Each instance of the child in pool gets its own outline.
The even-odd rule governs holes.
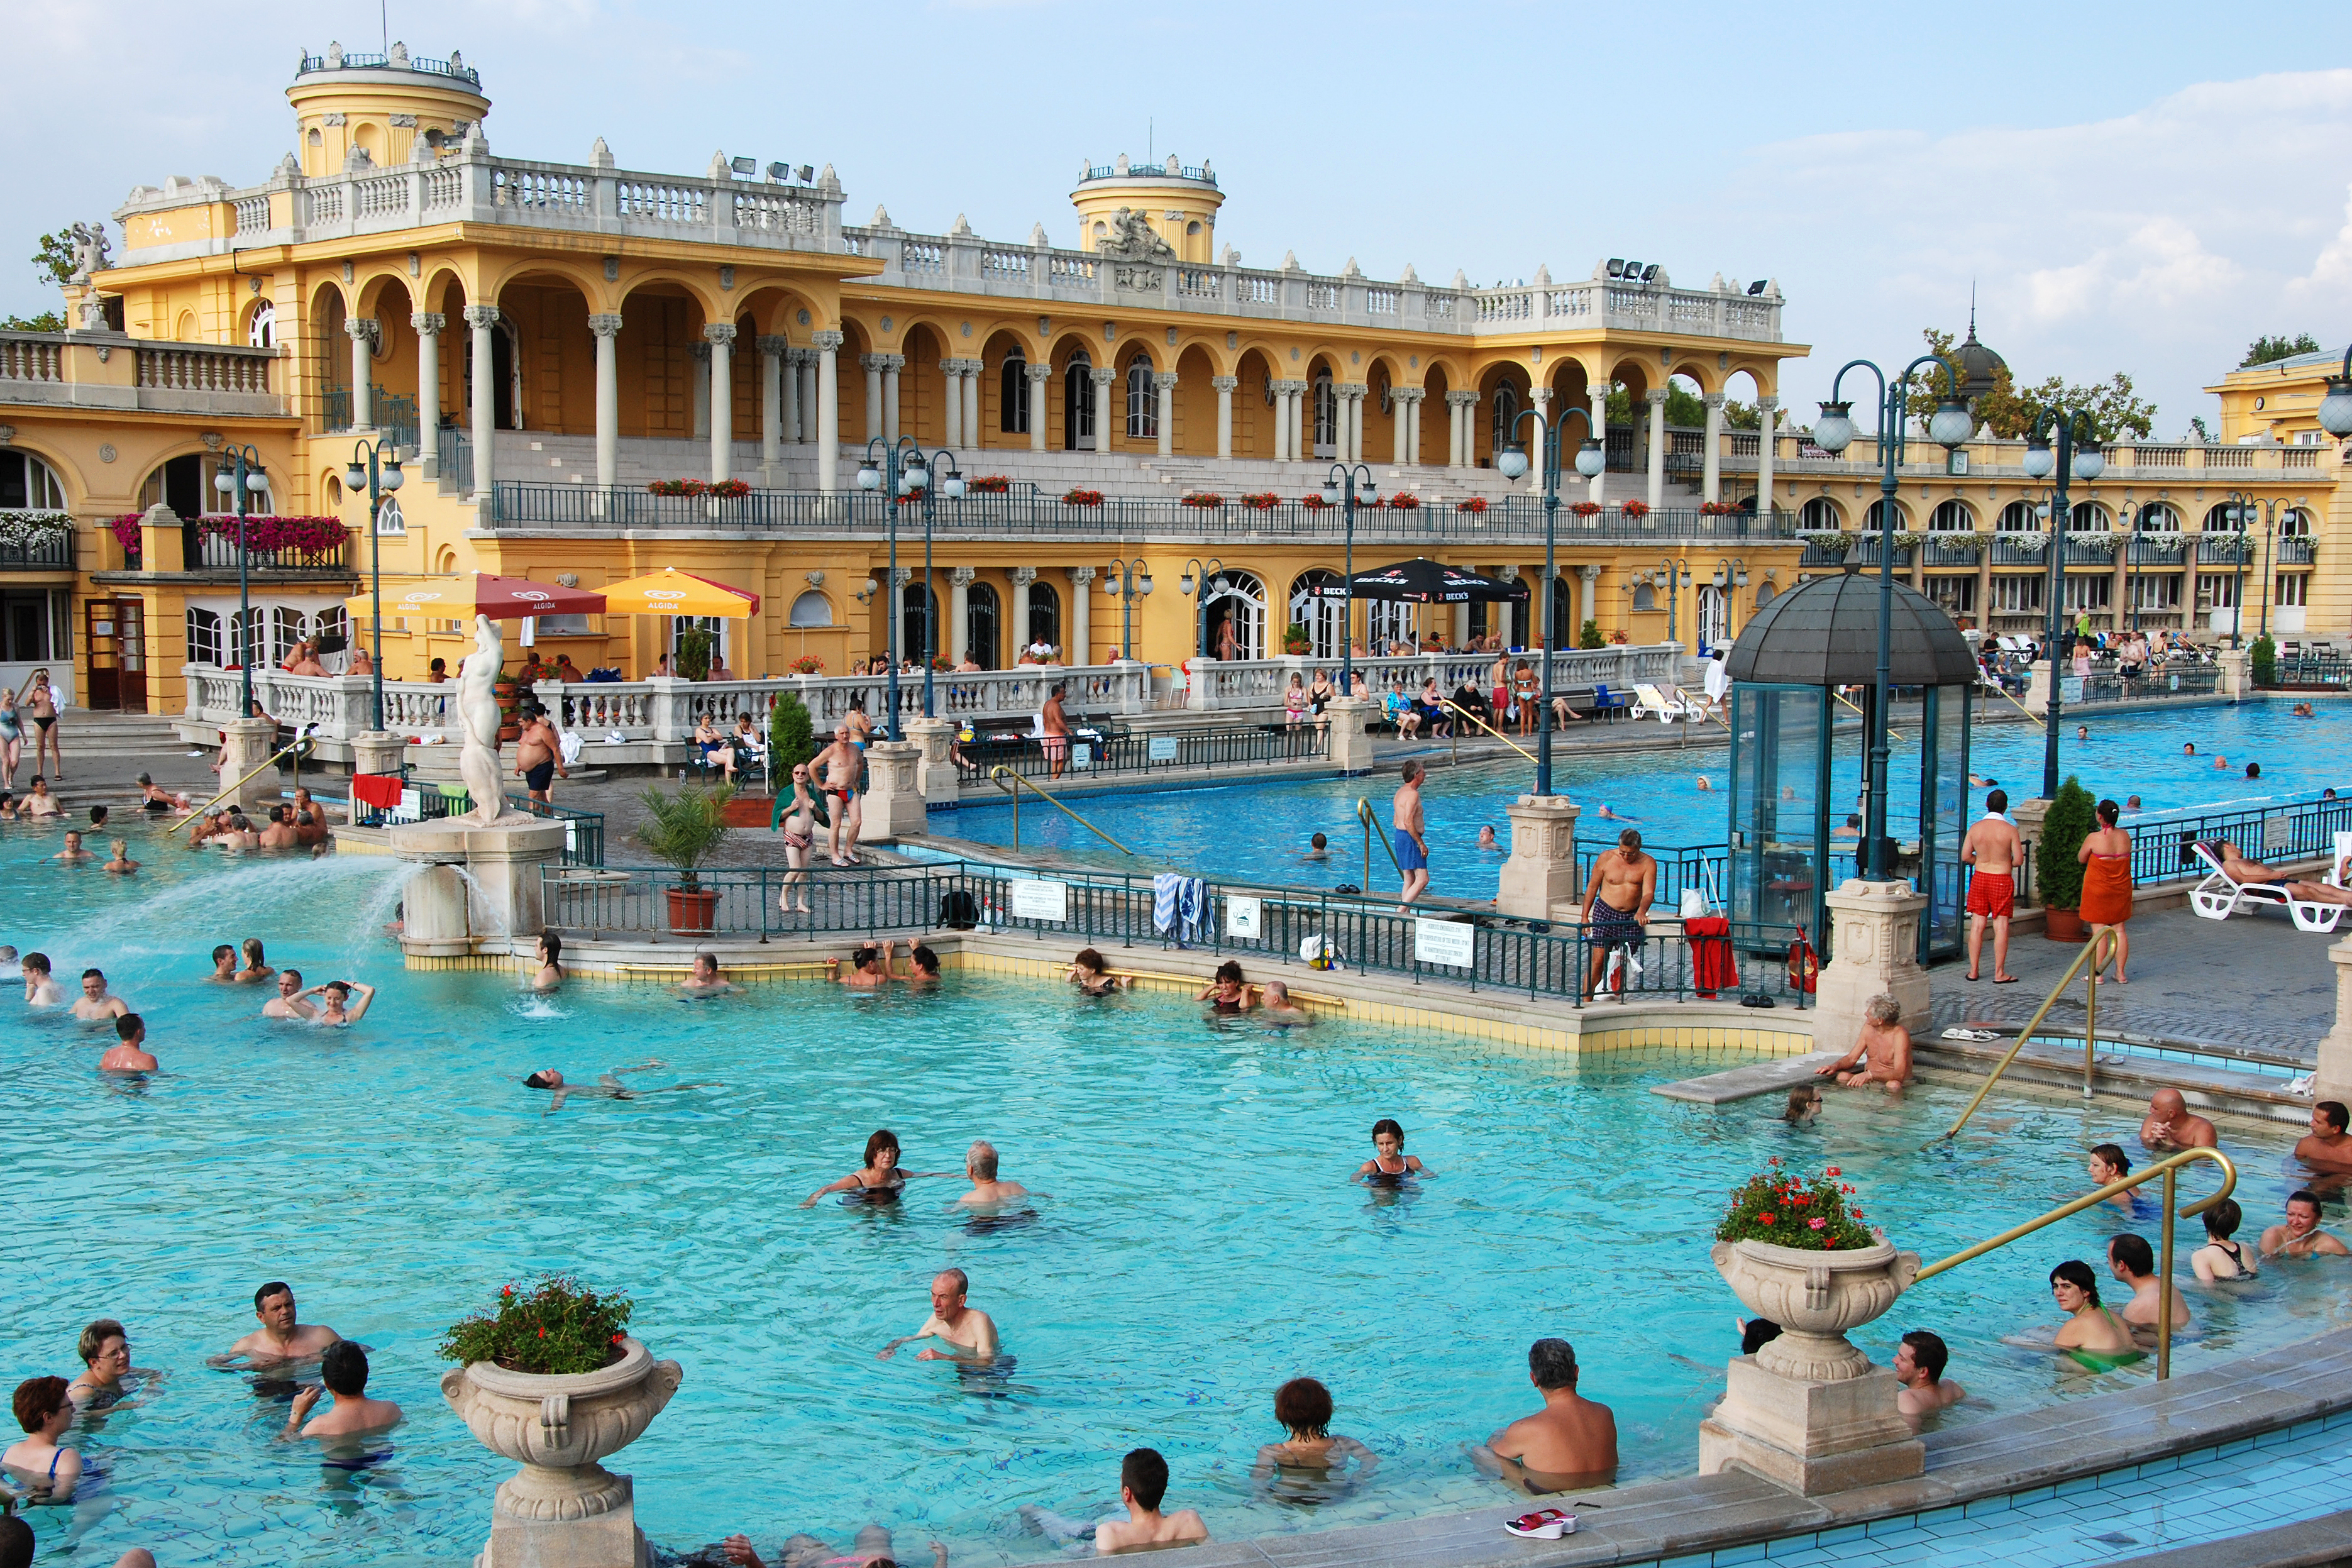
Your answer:
[[[1360,1165],[1353,1179],[1376,1186],[1398,1186],[1410,1177],[1433,1174],[1418,1157],[1403,1153],[1404,1133],[1400,1122],[1385,1117],[1375,1123],[1371,1135],[1377,1154]]]

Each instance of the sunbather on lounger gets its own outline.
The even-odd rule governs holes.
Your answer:
[[[2283,874],[2272,868],[2248,858],[2229,840],[2221,840],[2218,848],[2224,873],[2233,881],[2241,884],[2254,883],[2274,884],[2281,881]]]

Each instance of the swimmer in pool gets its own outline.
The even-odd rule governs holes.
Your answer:
[[[75,1018],[87,1022],[93,1022],[120,1017],[130,1011],[128,1005],[110,992],[102,970],[93,967],[85,970],[81,978],[81,996],[73,1003],[70,1011]]]
[[[1314,1026],[1316,1019],[1310,1012],[1291,1000],[1286,982],[1268,982],[1263,988],[1263,995],[1258,1010],[1262,1021],[1270,1026],[1287,1028]]]
[[[238,979],[236,949],[231,944],[216,944],[211,953],[215,967],[208,981],[217,984],[236,984]]]
[[[270,1281],[258,1288],[254,1296],[255,1314],[262,1326],[236,1342],[226,1353],[231,1357],[241,1356],[255,1363],[306,1361],[321,1355],[341,1340],[341,1334],[324,1324],[299,1324],[294,1293],[285,1281]]]
[[[930,1287],[931,1313],[914,1333],[894,1340],[877,1353],[877,1359],[889,1360],[902,1344],[919,1339],[937,1338],[950,1348],[946,1351],[927,1347],[918,1353],[919,1360],[954,1360],[961,1363],[985,1364],[994,1361],[999,1352],[999,1337],[993,1321],[985,1313],[967,1304],[969,1279],[962,1268],[950,1268],[935,1277]]]
[[[907,1180],[950,1175],[954,1173],[908,1173],[898,1169],[901,1153],[900,1143],[893,1131],[882,1128],[872,1134],[866,1144],[863,1168],[821,1187],[802,1203],[803,1207],[814,1206],[819,1198],[835,1192],[851,1193],[870,1203],[886,1203],[897,1200]]]
[[[1104,996],[1132,984],[1131,980],[1110,973],[1103,955],[1097,950],[1090,947],[1079,951],[1075,956],[1066,978],[1088,996]]]
[[[1504,848],[1498,841],[1493,826],[1489,824],[1481,826],[1475,847],[1480,850],[1499,852]]]
[[[138,1014],[126,1012],[114,1020],[119,1042],[105,1053],[99,1064],[99,1070],[105,1072],[144,1073],[159,1070],[158,1059],[146,1048],[143,1021]]]
[[[324,999],[310,1021],[325,1026],[343,1026],[358,1022],[365,1016],[375,995],[375,988],[366,984],[335,980],[300,993],[297,999],[317,994]],[[356,994],[358,1000],[355,1006],[352,999]]]
[[[543,931],[537,940],[536,954],[537,965],[531,983],[533,990],[544,993],[558,989],[568,977],[561,964],[562,939],[554,931]]]
[[[2129,1175],[2131,1167],[2127,1157],[2118,1145],[2108,1143],[2096,1146],[2090,1151],[2086,1159],[2087,1172],[2096,1187],[2103,1187]],[[2126,1190],[2102,1200],[2101,1206],[2113,1205],[2126,1215],[2136,1215],[2135,1191]]]
[[[689,976],[678,984],[681,994],[688,999],[701,999],[730,993],[740,989],[721,976],[716,958],[708,953],[696,954]]]
[[[841,960],[835,958],[826,960],[828,976],[839,984],[856,989],[879,989],[898,977],[895,970],[896,940],[887,940],[878,950],[871,944],[861,945],[853,954],[849,973],[842,973]]]
[[[1303,861],[1324,861],[1329,858],[1328,836],[1320,831],[1312,834],[1309,849],[1302,854],[1300,858]]]
[[[1811,1126],[1818,1118],[1824,1105],[1819,1085],[1802,1085],[1790,1089],[1782,1119],[1790,1125],[1801,1127]]]
[[[967,1153],[964,1173],[972,1184],[971,1190],[954,1201],[960,1205],[977,1205],[999,1204],[1030,1196],[1030,1191],[1018,1183],[999,1178],[999,1153],[992,1145],[984,1141],[975,1141]]]
[[[1261,1446],[1253,1470],[1253,1479],[1263,1485],[1279,1479],[1304,1480],[1327,1479],[1347,1472],[1351,1459],[1354,1467],[1349,1480],[1360,1480],[1370,1476],[1379,1464],[1378,1457],[1359,1440],[1329,1432],[1335,1405],[1328,1388],[1316,1379],[1299,1376],[1286,1383],[1276,1392],[1274,1416],[1288,1434],[1286,1441]]]
[[[898,1563],[889,1531],[871,1523],[857,1531],[853,1550],[846,1555],[836,1554],[831,1544],[803,1532],[784,1540],[773,1568],[870,1568],[877,1563]],[[721,1541],[718,1549],[737,1568],[768,1568],[747,1536],[738,1532]],[[933,1556],[932,1568],[949,1568],[950,1553],[944,1543],[934,1540],[929,1543]]]
[[[289,967],[277,974],[277,995],[265,1005],[261,1014],[265,1017],[307,1022],[316,1021],[320,1009],[301,998],[307,994],[303,989],[301,971]]]
[[[1371,1131],[1376,1155],[1360,1165],[1353,1179],[1370,1186],[1397,1187],[1412,1177],[1433,1174],[1418,1157],[1403,1153],[1405,1136],[1400,1122],[1385,1117],[1376,1122]]]
[[[370,1369],[365,1351],[351,1341],[340,1341],[326,1350],[320,1359],[323,1387],[307,1386],[295,1397],[281,1437],[341,1437],[389,1429],[404,1417],[397,1403],[368,1397],[363,1393]],[[334,1394],[331,1410],[303,1424],[323,1392]]]
[[[1213,1015],[1238,1015],[1247,1011],[1255,1005],[1255,989],[1245,982],[1242,969],[1237,961],[1228,960],[1219,965],[1211,983],[1196,994],[1195,1001],[1209,1002]]]
[[[109,873],[119,875],[135,874],[140,868],[140,862],[127,857],[127,840],[117,838],[110,841],[111,858],[103,865],[101,869]]]
[[[2050,1271],[2052,1292],[2060,1309],[2069,1314],[2069,1321],[2059,1328],[2053,1342],[2057,1349],[2084,1369],[2095,1372],[2108,1372],[2145,1358],[2123,1321],[2100,1302],[2095,1278],[2088,1265],[2077,1260],[2067,1260]]]
[[[25,1000],[29,1006],[52,1007],[65,1005],[65,994],[54,978],[50,961],[46,954],[35,952],[25,953],[20,961],[20,973],[25,987]]]
[[[628,1100],[652,1094],[703,1087],[719,1087],[715,1081],[680,1083],[656,1088],[631,1088],[619,1082],[620,1075],[648,1070],[664,1066],[660,1060],[650,1060],[600,1074],[595,1085],[570,1084],[558,1069],[539,1069],[521,1079],[525,1087],[551,1090],[553,1098],[545,1116],[561,1109],[568,1096]]]

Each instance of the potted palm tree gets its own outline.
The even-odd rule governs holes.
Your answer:
[[[701,887],[697,868],[715,853],[729,834],[724,810],[733,792],[731,786],[688,784],[672,793],[650,787],[640,796],[648,815],[637,826],[636,838],[652,855],[680,871],[680,883],[666,889],[670,930],[678,934],[701,935],[714,931],[717,890]]]

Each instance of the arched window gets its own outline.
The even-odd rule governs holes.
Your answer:
[[[2258,524],[2259,515],[2255,507],[2225,502],[2209,509],[2203,522],[2203,531],[2210,533],[2236,532]]]
[[[1126,374],[1126,436],[1131,439],[1156,439],[1158,433],[1155,391],[1152,383],[1153,366],[1148,355],[1139,353],[1130,362]]]
[[[0,449],[0,510],[64,510],[68,509],[64,489],[47,465],[32,454],[12,449]]]
[[[1413,623],[1414,605],[1400,602],[1366,601],[1368,647],[1375,653],[1393,651],[1400,654],[1416,650],[1418,646]]]
[[[1654,588],[1647,583],[1634,585],[1632,609],[1636,612],[1654,611],[1659,608]]]
[[[1874,534],[1886,525],[1885,509],[1890,504],[1883,499],[1872,503],[1865,512],[1864,530]],[[1907,531],[1910,526],[1910,521],[1906,510],[1899,501],[1893,503],[1894,512],[1892,525],[1897,531]]]
[[[1313,456],[1329,457],[1337,455],[1339,434],[1338,400],[1331,374],[1328,368],[1317,372],[1312,384],[1313,405]]]
[[[966,654],[983,669],[999,668],[1000,628],[999,598],[992,584],[977,581],[968,584],[964,643],[958,654]]]
[[[1843,530],[1843,520],[1835,504],[1824,497],[1816,497],[1805,502],[1800,511],[1799,525],[1801,531],[1833,531]]]
[[[1065,371],[1065,444],[1067,450],[1087,449],[1092,447],[1095,433],[1095,419],[1091,360],[1083,350],[1072,354]]]
[[[792,604],[787,625],[795,628],[830,627],[833,624],[830,600],[823,592],[812,589],[799,595]]]
[[[215,611],[190,607],[186,613],[186,631],[187,657],[191,662],[219,665],[223,657],[223,627],[221,618]]]
[[[1514,383],[1505,380],[1496,385],[1494,395],[1490,451],[1502,453],[1512,442],[1520,405],[1519,395]]]
[[[1963,532],[1973,531],[1974,526],[1973,515],[1966,504],[1958,500],[1948,500],[1937,505],[1931,517],[1930,531],[1937,532]]]
[[[1222,657],[1218,651],[1223,645],[1223,627],[1232,626],[1234,658],[1254,659],[1265,658],[1265,591],[1263,582],[1252,573],[1229,570],[1222,575],[1226,586],[1221,593],[1212,583],[1206,603],[1208,644],[1212,657]]]
[[[2313,531],[2311,514],[2304,508],[2287,508],[2280,513],[2277,528],[2278,535],[2283,538],[2307,538]]]
[[[1340,658],[1346,637],[1346,600],[1328,595],[1336,594],[1343,583],[1339,573],[1317,568],[1301,574],[1294,582],[1289,603],[1289,623],[1305,626],[1309,637],[1309,657],[1319,660]],[[1214,593],[1213,584],[1206,586],[1203,592]]]
[[[289,660],[296,645],[307,636],[306,618],[298,607],[278,605],[272,608],[269,617],[269,656],[271,662],[281,666]]]
[[[248,347],[269,348],[275,346],[275,320],[274,304],[265,300],[257,308],[248,321]]]
[[[1042,646],[1058,648],[1061,644],[1061,616],[1059,595],[1055,588],[1042,581],[1030,584],[1028,623],[1026,629],[1027,646]]]
[[[2180,531],[2181,521],[2179,512],[2172,507],[2160,502],[2148,504],[2139,509],[2137,520],[2137,531],[2158,533],[2177,533]]]
[[[1030,429],[1030,385],[1027,363],[1022,351],[1016,348],[1007,353],[1002,363],[1000,391],[1001,429],[1003,434],[1027,434]]]
[[[2075,504],[2070,510],[2068,531],[2105,531],[2110,527],[2112,520],[2107,509],[2096,502],[2085,500]]]
[[[387,498],[383,502],[377,513],[376,531],[379,536],[405,536],[404,515],[396,499]]]
[[[2003,508],[1997,521],[1997,532],[2031,532],[2042,531],[2043,521],[2036,503],[2021,500],[2010,503]]]

